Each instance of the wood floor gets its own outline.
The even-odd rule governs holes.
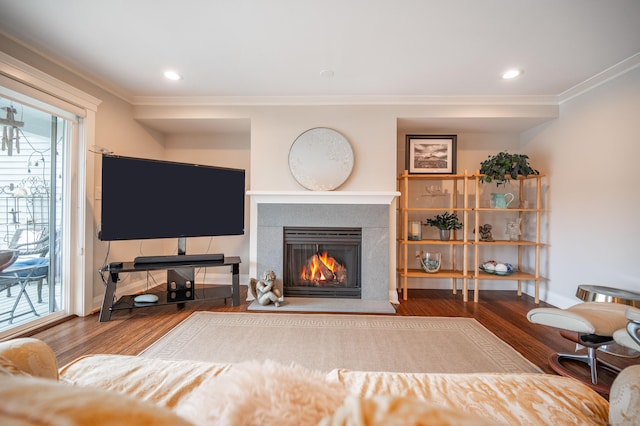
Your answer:
[[[242,312],[247,310],[246,287],[242,285],[241,306],[231,308],[229,299],[226,304],[223,300],[189,302],[181,309],[174,305],[139,309],[132,311],[115,311],[110,322],[99,323],[97,314],[82,318],[76,317],[32,334],[50,345],[56,353],[59,364],[63,365],[82,355],[95,353],[136,355],[196,310]],[[536,306],[532,298],[525,295],[518,297],[514,291],[483,291],[479,303],[463,303],[461,294],[453,295],[447,290],[409,290],[409,300],[401,302],[397,309],[397,314],[407,316],[435,316],[475,318],[488,329],[545,372],[554,374],[547,364],[548,357],[555,352],[574,352],[575,345],[562,337],[556,329],[529,323],[525,314]],[[636,359],[627,359],[601,354],[602,358],[620,367],[640,362]],[[613,378],[604,371],[600,378],[603,383],[610,383]],[[540,306],[550,306],[541,301]],[[589,373],[584,369],[586,378]]]

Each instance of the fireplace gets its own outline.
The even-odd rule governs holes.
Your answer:
[[[392,214],[391,202],[398,194],[394,192],[311,191],[301,192],[276,192],[250,191],[251,201],[251,259],[255,259],[250,266],[251,276],[260,276],[264,271],[271,270],[277,274],[277,286],[284,290],[284,228],[358,228],[361,232],[359,283],[360,299],[346,298],[349,302],[397,301],[397,292],[395,288],[395,275],[390,272],[390,218]],[[289,297],[289,299],[303,299],[307,302],[316,299],[327,302],[326,298],[317,297]],[[332,299],[341,300],[337,297]]]
[[[284,227],[283,290],[285,296],[320,297],[355,298],[361,298],[361,282],[360,278],[362,234],[361,228],[340,227]]]

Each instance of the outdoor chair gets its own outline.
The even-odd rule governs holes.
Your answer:
[[[18,251],[18,258],[14,261],[19,264],[15,266],[28,266],[36,264],[42,265],[45,261],[32,261],[29,259],[42,258],[47,258],[49,251],[49,237],[47,228],[36,231],[24,228],[18,228],[13,235],[9,245],[9,249]],[[32,281],[37,281],[37,285],[38,303],[42,303],[42,287],[44,278]],[[7,297],[11,297],[11,285],[6,285]],[[0,286],[0,291],[4,289]]]
[[[27,286],[31,283],[37,283],[38,304],[42,302],[42,289],[43,281],[47,279],[49,274],[49,241],[48,232],[44,229],[38,232],[30,231],[22,228],[15,231],[9,246],[11,251],[18,255],[12,264],[5,266],[0,272],[0,291],[7,290],[7,297],[12,297],[11,291],[14,286],[19,288],[18,294],[10,310],[0,313],[0,321],[4,321],[3,315],[9,314],[9,323],[13,322],[15,317],[32,313],[37,316],[39,315],[27,291]],[[24,296],[31,310],[16,315],[17,307]]]

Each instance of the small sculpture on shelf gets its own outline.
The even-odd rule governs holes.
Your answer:
[[[506,231],[508,236],[511,241],[515,241],[519,240],[521,232],[520,229],[521,218],[518,218],[513,220],[508,221],[506,227]]]
[[[480,241],[490,242],[494,241],[493,237],[492,236],[492,225],[488,224],[484,224],[486,225],[481,225],[479,228],[480,237]]]
[[[273,302],[277,308],[285,300],[279,289],[275,287],[276,275],[274,271],[269,270],[264,272],[261,280],[251,279],[251,287],[259,304],[263,305],[267,305]]]

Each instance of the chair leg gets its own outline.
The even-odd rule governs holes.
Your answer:
[[[17,308],[23,293],[31,309],[31,313],[32,313],[36,316],[40,316],[37,311],[32,302],[27,292],[26,285],[28,284],[25,282],[20,283],[21,288],[18,295],[10,312],[10,317],[8,323],[12,325],[14,318],[27,314],[29,313],[22,313],[18,315],[15,315],[15,311]]]
[[[552,354],[549,358],[549,366],[557,373],[563,376],[570,377],[581,381],[589,386],[593,389],[602,394],[608,394],[610,385],[604,384],[598,384],[597,368],[602,368],[607,370],[614,374],[620,373],[620,368],[596,358],[597,346],[592,347],[587,347],[587,354],[567,353],[560,353]],[[591,380],[583,378],[574,371],[576,370],[562,364],[561,360],[571,360],[586,363],[590,368],[590,372]]]
[[[37,280],[37,294],[38,298],[37,301],[38,303],[42,303],[42,295],[43,279],[39,279],[41,280]]]
[[[578,361],[586,363],[590,367],[591,381],[593,384],[597,384],[597,367],[598,361],[596,357],[596,350],[592,347],[587,347],[587,354],[581,354],[561,353],[557,354],[559,360],[562,359],[566,359]]]

